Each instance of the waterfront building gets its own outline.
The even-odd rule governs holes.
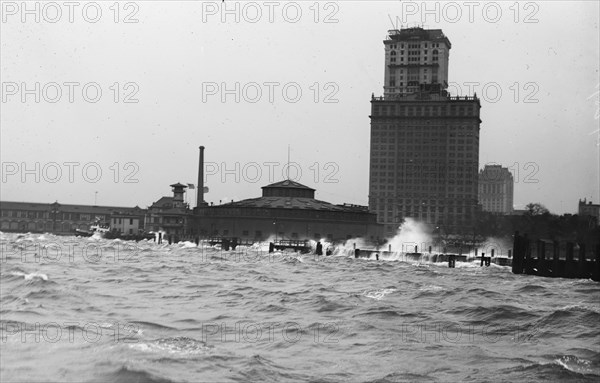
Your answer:
[[[500,165],[487,165],[479,172],[478,187],[478,199],[483,211],[506,215],[513,213],[514,183],[514,179],[512,174],[509,169]]]
[[[123,236],[130,235],[137,235],[143,233],[144,219],[144,215],[139,215],[127,213],[115,213],[111,215],[110,224],[110,228],[112,232],[118,233]]]
[[[277,240],[303,240],[307,239],[337,241],[360,237],[376,243],[381,237],[381,225],[377,224],[376,215],[368,211],[368,207],[348,204],[337,205],[315,199],[315,190],[292,180],[285,180],[262,187],[262,196],[228,203],[216,206],[200,205],[195,210],[197,231],[201,237],[229,237],[252,241]],[[204,201],[202,196],[199,200]]]
[[[593,204],[592,201],[588,201],[585,197],[583,200],[579,200],[578,207],[578,215],[584,217],[588,216],[591,220],[592,224],[597,225],[600,223],[600,204]]]
[[[371,127],[369,193],[369,209],[377,213],[378,221],[384,225],[385,236],[389,237],[395,235],[399,226],[405,218],[415,218],[441,233],[469,233],[473,230],[477,208],[477,179],[479,154],[480,102],[476,95],[460,97],[447,94],[450,41],[440,30],[426,30],[422,28],[408,28],[400,30],[391,30],[385,42],[385,80],[383,97],[371,97]]]
[[[138,231],[143,229],[144,215],[146,211],[137,206],[133,207],[102,206],[53,203],[16,202],[10,201],[0,201],[0,230],[7,232],[25,232],[42,233],[47,232],[62,235],[74,234],[75,229],[88,230],[92,224],[98,223],[102,225],[109,225],[113,217],[126,216],[134,219],[143,224],[137,227]]]
[[[184,202],[184,197],[185,189],[189,186],[179,183],[170,185],[174,196],[163,196],[149,207],[145,222],[146,230],[156,232],[163,232],[165,236],[171,236],[175,239],[185,238],[193,235],[191,224],[192,212],[188,204]]]

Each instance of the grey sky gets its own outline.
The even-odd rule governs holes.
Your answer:
[[[424,23],[427,28],[441,28],[450,40],[450,91],[467,95],[469,81],[482,100],[480,167],[492,161],[516,169],[515,202],[517,209],[532,201],[542,202],[555,213],[575,212],[578,198],[599,199],[598,73],[599,61],[598,2],[520,2],[476,3],[470,22],[467,2],[457,2],[462,16],[448,3],[428,3],[433,12],[424,16],[421,2],[303,2],[290,5],[274,2],[237,3],[238,9],[221,21],[222,2],[133,2],[120,4],[117,24],[113,2],[98,2],[103,14],[97,23],[87,22],[81,13],[86,1],[74,8],[73,23],[69,22],[68,8],[58,1],[64,15],[55,24],[43,19],[55,18],[54,10],[40,5],[40,23],[31,14],[22,22],[21,2],[2,2],[1,76],[2,86],[0,158],[3,164],[1,200],[93,204],[96,190],[98,205],[147,205],[170,192],[169,183],[196,183],[199,144],[206,146],[206,160],[217,174],[207,176],[207,201],[217,202],[260,196],[260,187],[282,179],[290,143],[292,160],[302,172],[298,181],[317,189],[317,198],[336,203],[348,202],[366,205],[368,190],[370,96],[383,94],[384,53],[382,41],[395,22]],[[85,100],[81,92],[84,83],[98,83],[103,93],[96,104]],[[34,101],[35,95],[22,94],[21,82],[31,89],[40,82],[40,103]],[[22,161],[32,170],[40,162],[38,183],[34,174],[23,175]],[[63,95],[56,104],[47,101],[55,96],[53,82],[58,83]],[[68,82],[78,82],[72,104],[68,98]],[[240,102],[234,93],[223,95],[222,84],[233,90],[238,82]],[[114,83],[120,83],[119,99],[115,102]],[[88,19],[95,17],[93,6],[87,6]],[[293,23],[296,9],[303,10],[298,22]],[[262,17],[252,24],[256,10],[261,9]],[[122,23],[128,14],[139,23]],[[257,84],[263,96],[255,103],[256,95]],[[140,102],[124,103],[124,95]],[[56,165],[63,174],[56,183]],[[70,183],[68,165],[75,169]],[[236,3],[227,1],[228,9],[235,9]],[[81,172],[87,163],[88,179]],[[19,84],[15,95],[11,83]],[[496,4],[503,13],[497,18]],[[223,173],[223,162],[231,173]],[[96,96],[91,86],[88,97]]]

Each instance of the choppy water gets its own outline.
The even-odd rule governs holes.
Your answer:
[[[380,382],[413,381],[457,382],[462,381],[598,381],[600,377],[600,284],[587,280],[554,279],[513,275],[509,268],[496,266],[480,268],[476,263],[460,263],[452,270],[444,264],[374,260],[281,253],[269,255],[257,249],[224,252],[214,249],[200,249],[190,244],[160,245],[149,242],[128,244],[118,241],[31,234],[4,234],[0,236],[2,255],[0,274],[1,300],[0,381],[64,381],[83,382],[258,381],[367,381]]]

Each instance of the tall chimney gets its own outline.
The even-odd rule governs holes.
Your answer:
[[[200,145],[199,162],[198,179],[197,202],[197,207],[205,205],[204,196],[204,151],[205,147]]]

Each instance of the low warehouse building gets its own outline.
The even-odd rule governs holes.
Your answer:
[[[382,225],[378,224],[376,214],[369,212],[367,207],[347,204],[337,205],[315,199],[315,190],[292,180],[286,180],[262,187],[262,197],[238,201],[216,206],[201,205],[194,209],[197,233],[202,237],[233,237],[245,240],[263,241],[270,238],[277,240],[302,240],[307,239],[337,241],[358,237],[374,242],[380,241],[382,234]]]

